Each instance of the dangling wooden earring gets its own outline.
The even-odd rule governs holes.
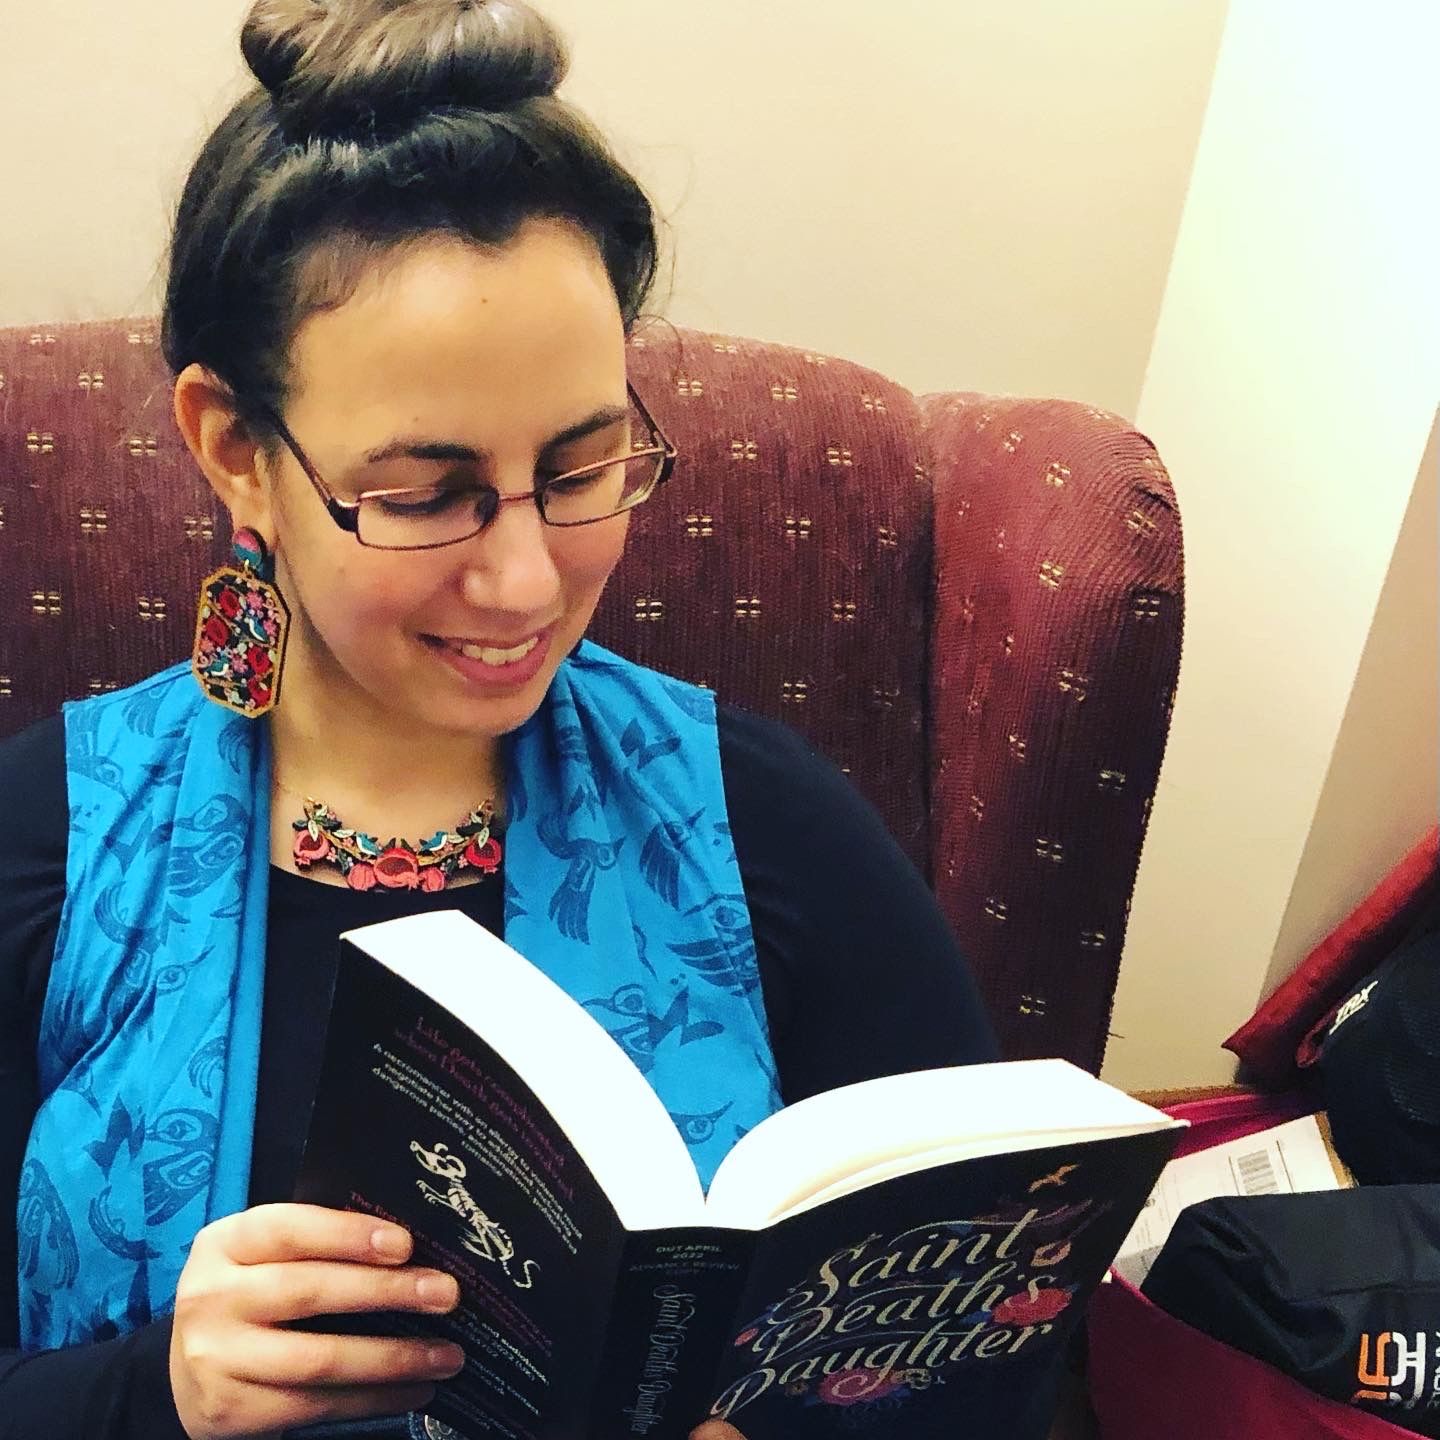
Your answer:
[[[278,706],[290,612],[273,581],[273,559],[262,538],[249,527],[238,530],[231,541],[235,565],[219,567],[201,583],[191,668],[208,699],[249,718],[259,718]]]

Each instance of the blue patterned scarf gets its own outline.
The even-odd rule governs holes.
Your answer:
[[[270,858],[269,729],[205,701],[185,664],[122,691],[65,707],[70,820],[66,892],[39,1038],[40,1103],[19,1182],[19,1280],[22,1346],[33,1351],[125,1334],[169,1309],[195,1231],[246,1206],[257,1086]],[[727,821],[712,695],[625,661],[586,641],[562,664],[541,708],[507,744],[505,937],[603,1023],[647,1076],[687,1140],[704,1184],[737,1137],[779,1106],[751,928]]]

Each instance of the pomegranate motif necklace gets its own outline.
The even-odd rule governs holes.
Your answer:
[[[305,797],[303,818],[291,823],[295,833],[292,852],[296,868],[303,871],[318,863],[335,864],[351,888],[362,892],[375,889],[441,891],[460,870],[473,869],[483,878],[496,874],[503,860],[503,848],[496,832],[493,801],[486,800],[451,831],[441,830],[414,845],[396,837],[382,845],[376,837],[346,826],[323,802]]]

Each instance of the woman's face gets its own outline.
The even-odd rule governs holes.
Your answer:
[[[630,433],[624,419],[555,448],[552,438],[607,408],[626,405],[624,329],[616,298],[595,246],[582,233],[557,221],[531,221],[498,253],[443,238],[407,249],[371,274],[342,306],[308,317],[294,340],[286,425],[333,495],[350,500],[365,490],[477,481],[508,495],[531,491],[540,477],[623,453]],[[498,736],[518,727],[536,710],[561,660],[581,637],[624,546],[626,515],[575,528],[546,527],[532,502],[503,505],[486,531],[446,548],[403,552],[369,549],[335,525],[297,462],[283,449],[271,493],[278,582],[292,609],[291,651],[299,679],[323,686],[327,711],[421,732]],[[445,446],[454,458],[426,459],[407,452]]]

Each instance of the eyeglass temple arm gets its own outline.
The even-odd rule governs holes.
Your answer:
[[[631,383],[627,379],[627,391],[664,452],[658,475],[652,488],[665,484],[672,475],[678,455],[678,450],[655,420]]]
[[[333,495],[325,485],[310,460],[276,412],[267,409],[265,415],[291,453],[314,488],[335,524],[344,531],[358,536],[360,501],[344,501]]]

